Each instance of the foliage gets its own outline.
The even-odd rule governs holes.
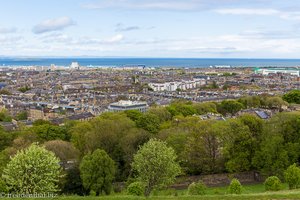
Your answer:
[[[144,184],[141,182],[137,182],[139,181],[135,182],[134,182],[130,184],[127,188],[127,194],[132,195],[138,196],[142,196],[144,194],[145,188]]]
[[[35,120],[33,123],[33,126],[45,125],[46,124],[51,125],[51,122],[46,120],[41,119],[37,119],[39,120]]]
[[[169,185],[174,182],[176,176],[181,173],[180,167],[176,161],[176,155],[173,149],[167,146],[165,142],[162,142],[156,139],[151,139],[141,147],[135,155],[132,165],[133,170],[135,170],[137,174],[138,180],[145,184],[145,195],[149,196],[150,192],[155,188],[161,188]]]
[[[231,180],[231,182],[228,188],[228,192],[231,194],[241,194],[243,189],[242,185],[241,184],[238,179],[234,178]]]
[[[13,94],[9,91],[5,89],[1,89],[0,91],[0,95],[11,95]]]
[[[2,109],[0,112],[0,121],[5,122],[11,122],[12,121],[12,117],[11,117],[6,109]]]
[[[77,161],[79,157],[79,151],[74,147],[72,143],[60,140],[52,140],[47,142],[46,142],[43,144],[47,150],[51,151],[63,162],[70,161],[68,160],[73,160]]]
[[[267,178],[264,183],[265,187],[265,190],[268,191],[276,191],[280,190],[281,186],[281,182],[279,178],[276,176],[271,176]]]
[[[104,150],[96,149],[91,155],[90,153],[83,157],[83,159],[80,165],[80,173],[82,180],[84,188],[89,191],[93,191],[97,194],[95,195],[98,196],[101,194],[110,194],[112,189],[112,182],[114,179],[116,169],[115,168],[115,164],[114,162],[108,155]]]
[[[23,93],[27,92],[28,91],[32,89],[26,85],[25,87],[22,87],[17,90]]]
[[[29,148],[20,151],[13,157],[4,170],[2,176],[4,180],[7,184],[10,191],[19,193],[28,194],[53,192],[57,192],[58,188],[57,184],[60,177],[61,171],[61,167],[58,165],[59,161],[52,152],[49,151],[42,147],[32,144]]]
[[[136,121],[137,127],[142,128],[147,131],[153,134],[154,134],[158,133],[160,124],[160,119],[155,115],[151,113],[147,113],[145,114],[144,114]]]
[[[300,168],[295,165],[297,164],[292,164],[294,165],[289,166],[285,172],[284,174],[285,178],[285,181],[288,183],[289,189],[293,189],[300,188]]]
[[[188,188],[188,194],[191,195],[205,195],[206,193],[206,185],[202,182],[204,181],[199,181],[196,183],[194,182],[189,185]]]
[[[142,113],[140,111],[136,110],[128,110],[124,112],[126,113],[126,114],[128,118],[129,118],[133,121],[137,121],[142,115]]]
[[[223,101],[219,104],[218,104],[217,108],[218,112],[224,115],[229,114],[233,115],[236,114],[236,113],[244,108],[244,105],[238,102],[239,101],[231,100],[225,100]]]
[[[0,178],[0,192],[3,193],[7,193],[8,191],[7,185],[6,184],[4,180]]]
[[[293,90],[287,93],[283,96],[283,100],[289,103],[293,103],[300,104],[300,90]]]
[[[18,121],[23,120],[27,120],[28,116],[27,112],[25,111],[21,111],[21,112],[17,114],[16,119],[16,120],[20,120]]]
[[[60,126],[45,124],[41,125],[36,125],[32,127],[27,129],[28,132],[31,132],[37,135],[39,140],[42,141],[47,141],[60,139],[61,140],[66,140],[66,141],[70,140],[70,135],[67,130],[64,126]]]

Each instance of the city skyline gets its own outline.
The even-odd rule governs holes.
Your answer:
[[[179,1],[162,0],[158,1],[142,0],[82,0],[46,1],[30,0],[26,1],[16,0],[0,2],[0,16],[3,20],[0,24],[0,56],[66,56],[113,57],[177,57],[200,58],[299,58],[300,48],[300,8],[295,1],[263,0],[246,1],[230,0],[193,0]]]

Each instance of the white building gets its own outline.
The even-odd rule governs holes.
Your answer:
[[[79,70],[80,68],[80,66],[78,62],[72,62],[70,66],[70,69],[74,69]]]
[[[156,83],[148,83],[149,87],[153,89],[153,91],[176,91],[177,89],[184,90],[190,89],[194,89],[206,84],[206,80],[204,79],[193,79],[193,80],[177,82]]]
[[[147,103],[148,102],[136,101],[127,101],[121,100],[121,101],[113,103],[112,103],[108,106],[108,110],[112,112],[119,112],[129,110],[137,110],[141,112],[145,112],[147,111],[149,107]]]
[[[255,69],[255,74],[260,74],[265,75],[281,73],[282,74],[287,74],[300,77],[300,70],[295,69],[291,69],[279,68],[278,69],[274,68],[268,68],[270,69],[266,68],[265,69],[263,68],[259,68]]]

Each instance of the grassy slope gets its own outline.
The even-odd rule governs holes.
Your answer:
[[[159,192],[155,194],[148,198],[131,196],[119,194],[112,195],[108,196],[96,197],[88,196],[90,197],[69,196],[56,198],[54,199],[63,200],[122,200],[146,200],[144,199],[151,200],[240,200],[238,199],[247,200],[256,200],[279,199],[300,199],[300,190],[287,190],[287,185],[283,185],[282,188],[283,190],[276,192],[265,192],[263,184],[259,184],[255,185],[248,185],[244,186],[243,194],[239,195],[232,195],[226,194],[227,191],[227,187],[223,187],[207,188],[207,195],[203,196],[190,196],[186,194],[188,192],[185,190],[178,191],[172,190],[168,190]]]

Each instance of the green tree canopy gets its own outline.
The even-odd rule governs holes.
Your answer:
[[[61,168],[59,165],[59,159],[51,152],[42,147],[35,144],[32,144],[29,148],[20,151],[13,157],[4,170],[2,177],[7,184],[10,191],[13,192],[27,194],[54,192],[58,192],[58,182],[61,175]]]
[[[97,194],[95,195],[98,196],[101,194],[110,194],[110,193],[112,189],[112,181],[114,180],[115,176],[115,171],[116,171],[114,162],[104,150],[96,149],[91,155],[90,153],[83,157],[83,159],[80,165],[80,173],[83,183],[84,188],[89,191],[93,191]]]
[[[181,172],[179,164],[176,161],[176,155],[174,151],[171,147],[167,147],[166,143],[160,141],[156,139],[151,139],[141,147],[137,153],[134,157],[134,160],[132,164],[133,170],[137,171],[137,178],[145,184],[145,195],[149,196],[150,192],[155,188],[161,188],[169,185],[174,182],[176,176],[180,174]]]
[[[300,104],[300,90],[293,90],[287,93],[283,96],[283,100],[289,103],[293,103]]]

